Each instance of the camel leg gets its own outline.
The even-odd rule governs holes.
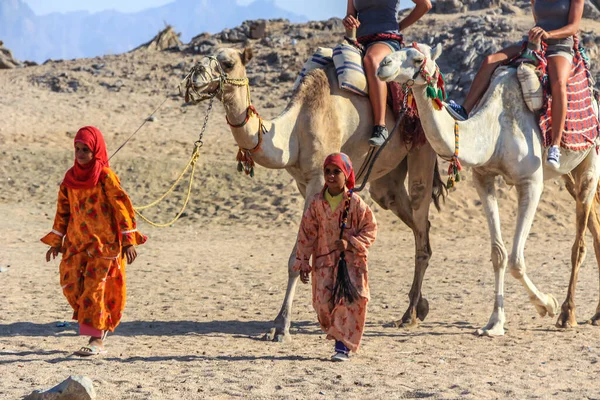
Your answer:
[[[600,220],[596,208],[598,202],[597,197],[590,208],[590,214],[588,220],[588,228],[593,238],[594,250],[598,267],[600,273]],[[575,183],[571,175],[564,175],[564,180],[568,191],[575,200],[578,198],[575,190]],[[592,325],[597,326],[599,325],[600,317],[600,302],[597,307],[595,315],[589,321]]]
[[[293,266],[295,262],[297,245],[296,242],[288,261],[288,282],[284,300],[279,313],[273,322],[273,326],[267,334],[262,338],[265,340],[283,342],[291,340],[289,330],[291,322],[292,305],[299,276],[299,272],[293,271]],[[318,175],[318,177],[314,178],[306,187],[304,211],[306,210],[312,199],[317,192],[323,188],[324,183],[322,175]]]
[[[433,183],[434,169],[436,165],[436,154],[428,144],[414,149],[408,154],[408,170],[410,201],[414,225],[412,226],[415,243],[415,269],[412,286],[409,292],[409,305],[401,320],[394,324],[399,327],[406,326],[413,328],[418,326],[418,320],[424,321],[429,311],[429,303],[422,295],[422,282],[432,254],[429,238],[429,212]]]
[[[512,276],[519,280],[526,289],[528,293],[530,301],[535,307],[540,316],[544,316],[547,314],[552,318],[558,311],[558,303],[554,296],[545,294],[539,291],[530,279],[526,273],[526,266],[524,258],[524,248],[543,189],[542,172],[540,169],[536,174],[526,181],[517,185],[518,203],[517,223],[512,252],[509,261],[509,267]]]
[[[410,229],[414,230],[414,224],[409,196],[404,184],[408,171],[407,159],[405,158],[396,168],[377,180],[371,181],[369,187],[369,192],[373,200],[381,207],[385,210],[390,210],[406,224]]]
[[[590,211],[590,216],[588,220],[588,225],[589,229],[592,234],[594,243],[594,248],[596,259],[598,266],[600,275],[600,220],[598,216],[596,208],[597,200],[593,204]],[[596,326],[600,325],[600,300],[596,310],[595,314],[589,321],[592,325]]]
[[[575,292],[579,269],[585,258],[586,253],[585,238],[585,232],[597,190],[598,178],[594,167],[589,168],[595,157],[592,154],[588,159],[578,166],[573,172],[573,176],[575,179],[576,221],[576,237],[572,249],[571,259],[572,269],[566,298],[561,308],[561,312],[556,323],[557,327],[562,328],[575,327],[577,324],[575,313]],[[590,228],[595,229],[593,222]]]
[[[473,178],[475,186],[481,200],[486,216],[490,233],[491,245],[491,256],[495,277],[494,307],[493,311],[486,326],[477,330],[477,335],[494,336],[500,336],[504,335],[504,325],[505,321],[504,304],[504,279],[507,263],[507,258],[508,254],[502,239],[498,206],[495,187],[495,176],[491,175],[482,175],[473,170]]]

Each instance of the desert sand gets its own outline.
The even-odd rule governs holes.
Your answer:
[[[58,185],[72,162],[72,140],[78,128],[91,123],[103,131],[111,154],[167,95],[168,100],[151,121],[110,161],[136,206],[154,200],[167,189],[187,161],[200,130],[207,105],[185,106],[175,87],[198,56],[170,52],[154,53],[137,52],[116,56],[58,62],[0,73],[0,259],[0,399],[17,399],[36,389],[48,389],[71,375],[88,375],[94,382],[99,399],[222,399],[238,397],[262,399],[396,398],[469,399],[518,398],[599,399],[599,328],[584,322],[594,314],[598,300],[598,270],[590,243],[576,293],[579,327],[563,331],[554,327],[555,318],[539,318],[518,281],[506,275],[506,336],[497,338],[477,337],[473,332],[486,323],[493,305],[493,277],[486,221],[468,172],[448,197],[441,213],[431,211],[433,257],[422,288],[432,310],[418,329],[398,329],[391,324],[405,313],[413,270],[413,243],[411,231],[398,220],[372,203],[381,230],[369,257],[371,294],[366,332],[360,352],[347,363],[330,363],[333,346],[319,329],[310,301],[310,286],[299,285],[295,299],[291,343],[274,343],[261,340],[281,306],[287,278],[287,260],[296,236],[303,202],[289,174],[258,167],[254,179],[236,172],[236,145],[225,123],[222,105],[215,103],[202,148],[190,204],[185,216],[172,227],[158,230],[140,221],[139,229],[150,238],[138,251],[139,257],[128,269],[128,302],[121,325],[107,340],[107,355],[83,360],[71,354],[86,341],[76,335],[76,324],[56,326],[70,319],[71,311],[60,290],[57,261],[44,262],[45,246],[38,241],[52,226]],[[530,276],[541,290],[564,300],[570,272],[570,249],[574,236],[574,204],[560,181],[547,183],[525,252]],[[253,103],[268,118],[283,110],[292,82],[253,88]],[[505,242],[511,246],[516,212],[516,191],[500,182],[499,196]],[[163,221],[175,215],[186,191],[181,186],[170,200],[149,215]],[[77,81],[77,92],[50,91],[52,84],[71,85]]]

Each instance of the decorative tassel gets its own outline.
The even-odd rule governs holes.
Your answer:
[[[454,130],[455,136],[455,151],[449,166],[448,171],[448,175],[449,175],[446,187],[450,189],[454,187],[456,182],[460,182],[461,178],[460,171],[462,170],[462,166],[458,157],[459,153],[459,126],[457,122],[455,122]]]
[[[334,307],[341,302],[345,301],[350,304],[359,298],[360,295],[358,291],[354,286],[349,275],[344,252],[341,252],[337,267],[336,280],[333,289],[331,299]],[[341,223],[340,240],[343,239],[343,234],[347,224],[348,215],[353,192],[350,190],[346,199]]]
[[[433,104],[435,109],[439,111],[440,110],[443,108],[443,104],[441,100],[438,98],[434,98],[432,101]]]
[[[249,150],[239,148],[236,158],[238,162],[237,168],[238,172],[244,171],[246,175],[254,176],[254,162],[251,154]]]
[[[435,89],[433,86],[429,85],[426,91],[427,97],[433,99],[437,97],[437,94]]]
[[[442,89],[438,87],[437,96],[438,99],[440,100],[444,100],[443,95]]]

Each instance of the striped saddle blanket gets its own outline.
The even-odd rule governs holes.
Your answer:
[[[573,60],[571,76],[567,83],[567,113],[561,143],[562,148],[577,151],[584,150],[595,144],[600,134],[600,128],[597,113],[598,104],[595,99],[588,66],[584,57],[579,49],[578,40],[575,39],[575,55]],[[546,71],[546,60],[544,55],[545,49],[541,49],[540,53],[541,59],[540,67],[544,73],[541,79],[544,90],[544,105],[541,110],[539,121],[539,125],[544,141],[545,146],[550,146],[552,137],[552,99],[549,81]]]

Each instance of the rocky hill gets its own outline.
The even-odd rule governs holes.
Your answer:
[[[150,38],[167,24],[177,27],[184,41],[189,41],[191,37],[201,32],[218,32],[224,27],[233,27],[248,19],[284,17],[296,22],[305,21],[305,17],[289,12],[278,7],[273,0],[257,0],[251,5],[239,5],[236,0],[205,1],[191,0],[175,0],[162,6],[150,8],[134,13],[125,13],[114,11],[105,11],[94,13],[80,11],[65,13],[53,13],[46,15],[36,15],[23,0],[0,0],[0,37],[13,52],[18,59],[42,62],[50,58],[57,59],[69,59],[95,56],[105,54],[117,54],[132,50]]]

